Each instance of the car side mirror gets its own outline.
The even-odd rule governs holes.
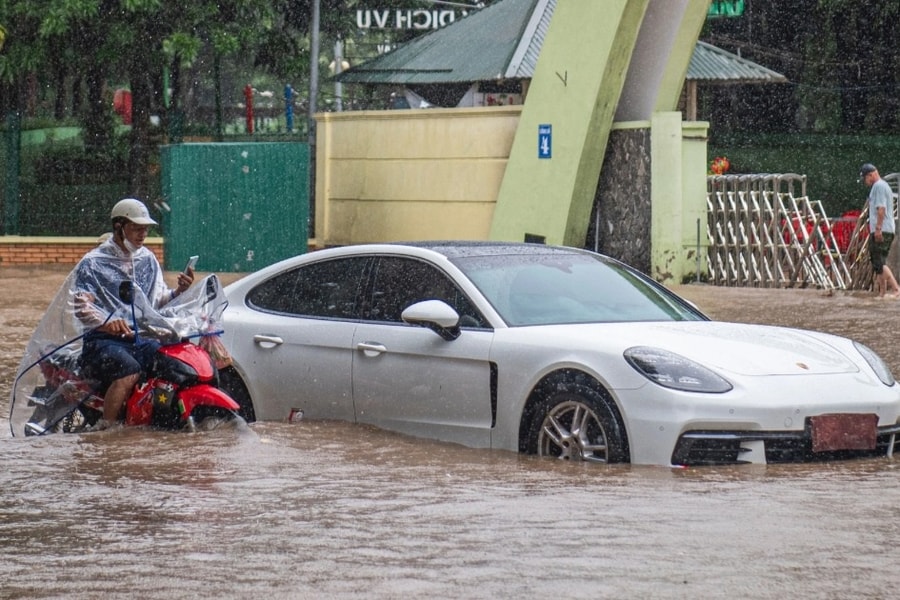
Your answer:
[[[459,325],[459,315],[452,307],[440,300],[426,300],[411,305],[404,310],[401,315],[402,320],[409,324],[426,327],[434,331],[445,340],[450,341],[457,339],[461,333]]]

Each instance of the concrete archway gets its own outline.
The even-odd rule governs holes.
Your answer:
[[[683,172],[694,173],[698,203],[703,199],[705,169],[703,163],[684,170],[680,146],[670,138],[682,139],[681,114],[674,114],[692,53],[708,10],[708,0],[570,0],[557,3],[527,96],[497,200],[490,233],[491,239],[522,240],[528,234],[548,242],[579,246],[584,243],[612,130],[625,123],[642,123],[651,131],[649,144],[657,148],[643,148],[649,158],[656,153],[645,185],[629,177],[628,164],[608,165],[624,174],[612,186],[632,186],[637,194],[646,195],[648,232],[652,221],[666,220],[667,230],[646,243],[654,246],[652,272],[661,278],[677,277],[683,270],[669,264],[676,255],[683,256],[683,245],[693,238],[694,227],[673,229],[672,212],[682,213],[680,197],[670,202],[661,196],[662,184],[652,186],[653,172],[670,183],[665,187],[684,189]],[[629,161],[629,152],[612,161]],[[541,151],[539,140],[552,145]],[[651,124],[661,124],[655,136]],[[705,140],[701,159],[705,164]],[[690,216],[684,226],[694,223]],[[705,138],[705,127],[699,137]]]

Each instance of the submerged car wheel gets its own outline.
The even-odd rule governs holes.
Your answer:
[[[605,400],[594,390],[580,386],[577,391],[566,390],[555,392],[540,402],[534,415],[530,438],[529,449],[540,456],[547,456],[566,460],[605,463],[627,462],[628,458],[625,439],[619,421]]]
[[[239,404],[240,408],[239,415],[248,423],[256,422],[255,412],[252,401],[246,386],[238,373],[234,367],[229,366],[219,371],[220,388]]]

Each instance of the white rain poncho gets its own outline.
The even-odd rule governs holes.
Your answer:
[[[88,253],[67,277],[33,333],[17,371],[10,399],[10,427],[14,436],[22,435],[24,424],[34,417],[37,407],[49,425],[74,410],[79,401],[95,391],[97,384],[82,377],[79,361],[83,338],[97,327],[111,320],[122,318],[129,322],[140,338],[152,338],[164,344],[191,338],[195,341],[220,333],[221,316],[226,304],[219,280],[214,274],[196,282],[186,291],[170,301],[172,291],[166,286],[159,263],[151,251],[143,247],[132,254],[125,253],[110,238]],[[121,295],[123,284],[133,291],[133,301],[129,303]]]

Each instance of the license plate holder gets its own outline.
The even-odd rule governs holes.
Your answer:
[[[874,414],[860,414],[836,413],[810,417],[810,432],[813,452],[823,452],[843,450],[872,450],[876,448],[878,415]]]

